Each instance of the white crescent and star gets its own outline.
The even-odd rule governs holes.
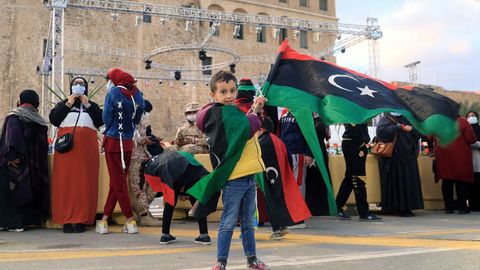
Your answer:
[[[343,78],[348,78],[360,83],[360,81],[352,76],[339,74],[334,74],[336,75],[332,75],[328,78],[328,82],[332,85],[342,90],[349,92],[353,92],[353,90],[349,89],[339,85],[335,80],[335,79],[340,77]],[[361,91],[360,94],[361,96],[366,95],[371,97],[374,98],[373,92],[374,93],[378,92],[371,89],[366,85],[362,88],[360,87],[356,87],[357,89]]]
[[[275,182],[277,179],[279,175],[278,170],[274,167],[267,167],[265,173],[267,176],[269,171],[273,171],[275,173],[275,177],[271,179],[269,179],[267,178],[268,181],[270,181],[270,184],[275,184]]]

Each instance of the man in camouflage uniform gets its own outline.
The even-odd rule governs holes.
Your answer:
[[[148,157],[146,153],[147,151],[147,146],[153,143],[146,134],[146,129],[149,124],[149,114],[153,107],[149,101],[145,99],[145,111],[141,117],[139,122],[136,126],[136,130],[134,134],[134,138],[135,145],[133,149],[130,164],[128,179],[130,198],[132,203],[132,207],[137,217],[137,221],[140,226],[161,226],[161,221],[157,219],[153,218],[149,210],[149,206],[155,198],[156,194],[147,183],[144,179],[143,174],[144,169],[142,164]]]
[[[177,146],[177,150],[195,154],[208,153],[208,148],[205,136],[197,127],[195,123],[196,119],[196,114],[200,108],[199,104],[195,102],[187,103],[185,113],[186,120],[181,123],[176,133],[174,141]]]

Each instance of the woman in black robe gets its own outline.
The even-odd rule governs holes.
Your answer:
[[[396,141],[391,158],[379,158],[379,164],[381,183],[381,201],[382,211],[387,214],[391,213],[406,217],[414,215],[412,210],[421,209],[424,207],[419,171],[417,161],[417,157],[419,140],[422,136],[418,131],[413,128],[408,120],[400,115],[392,113],[385,116],[380,119],[377,129],[377,137],[379,141],[389,142],[394,140],[396,135]]]
[[[39,225],[49,216],[49,185],[47,159],[48,146],[47,135],[48,128],[47,123],[38,113],[39,97],[34,90],[23,90],[20,95],[18,106],[7,115],[2,128],[0,138],[0,227],[12,231],[22,232],[27,225]]]
[[[307,168],[306,179],[305,178],[306,189],[305,200],[307,204],[312,215],[315,216],[329,215],[329,209],[327,195],[327,189],[324,181],[322,176],[319,171],[317,166],[311,166]],[[324,159],[325,165],[327,169],[328,174],[330,177],[330,173],[328,165],[328,154],[326,149],[325,140],[330,140],[329,127],[324,125],[319,117],[314,117],[314,122],[317,136]]]

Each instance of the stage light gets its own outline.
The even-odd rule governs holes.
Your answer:
[[[261,33],[263,29],[262,26],[256,26],[255,31],[256,31],[256,35],[257,34]]]
[[[117,14],[119,13],[113,12],[111,13],[112,21],[117,21],[119,15]]]
[[[341,53],[345,53],[346,50],[344,46],[341,50]]]
[[[161,79],[157,82],[160,84],[164,83],[163,82]]]
[[[148,59],[144,61],[145,63],[145,69],[147,70],[151,69],[152,60]]]
[[[206,51],[202,49],[202,50],[199,51],[199,58],[202,62],[203,61],[207,58]]]
[[[236,64],[233,63],[229,65],[230,71],[231,73],[235,73],[236,71]]]
[[[174,77],[176,81],[177,79],[177,81],[181,79],[181,71],[178,70],[174,72]]]

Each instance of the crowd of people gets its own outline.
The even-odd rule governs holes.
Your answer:
[[[202,204],[206,199],[191,191],[199,181],[212,178],[220,183],[220,188],[208,193],[222,192],[223,209],[218,232],[217,262],[213,269],[226,269],[232,235],[238,221],[241,228],[242,242],[249,269],[270,269],[256,255],[254,222],[257,200],[261,224],[270,219],[273,228],[271,239],[279,240],[292,229],[306,227],[305,218],[312,215],[328,215],[327,189],[308,145],[293,114],[286,109],[280,115],[270,114],[261,95],[255,98],[256,89],[250,79],[238,80],[232,73],[221,71],[213,75],[210,83],[212,103],[202,106],[194,101],[186,105],[184,121],[179,125],[172,146],[166,146],[152,134],[149,116],[154,107],[137,87],[133,75],[115,67],[107,73],[107,91],[103,108],[89,98],[88,81],[81,77],[72,78],[68,97],[58,102],[49,114],[50,124],[56,128],[56,144],[70,143],[70,149],[54,151],[52,175],[48,175],[48,123],[38,114],[39,96],[34,90],[25,90],[20,93],[17,105],[5,118],[0,136],[0,229],[21,232],[28,226],[41,226],[46,219],[63,226],[63,233],[81,233],[87,231],[87,226],[95,224],[96,233],[108,234],[108,221],[118,201],[126,220],[122,232],[130,234],[138,233],[137,222],[142,226],[163,226],[160,244],[169,244],[177,239],[169,233],[174,207],[178,199],[190,199],[192,205]],[[441,181],[446,213],[467,214],[471,211],[480,211],[480,127],[477,113],[472,111],[457,118],[460,134],[454,142],[446,146],[438,144],[437,138],[422,135],[399,113],[387,113],[379,120],[376,140],[395,143],[392,156],[379,158],[382,214],[392,214],[407,217],[416,215],[413,211],[424,208],[418,162],[419,140],[428,141],[433,148],[435,181]],[[336,195],[337,214],[340,219],[352,219],[343,208],[353,190],[359,219],[365,221],[379,221],[383,219],[369,210],[366,186],[366,161],[370,139],[366,124],[345,124],[342,146],[346,167],[345,176]],[[149,205],[157,195],[143,175],[148,161],[164,154],[164,168],[174,169],[174,160],[197,166],[184,152],[191,154],[209,154],[215,172],[194,174],[182,171],[175,176],[192,179],[189,183],[173,184],[174,195],[172,205],[166,203],[163,215],[163,224],[149,212]],[[271,204],[272,195],[263,187],[258,193],[255,175],[261,173],[273,184],[280,174],[285,178],[283,186],[293,182],[297,190],[289,195],[307,204],[309,208],[300,215],[279,219]],[[110,181],[102,218],[96,221],[100,148],[104,150]],[[325,145],[329,138],[328,127],[324,125],[318,115],[314,113],[313,118],[324,161],[328,169],[328,157]],[[289,162],[276,169],[276,178],[271,178],[267,158],[261,154],[273,150],[281,158]],[[196,243],[211,244],[206,216],[198,216],[199,236],[195,239]],[[102,144],[97,141],[98,131],[104,125]],[[175,171],[165,171],[162,181],[167,183],[164,175],[173,176]]]

